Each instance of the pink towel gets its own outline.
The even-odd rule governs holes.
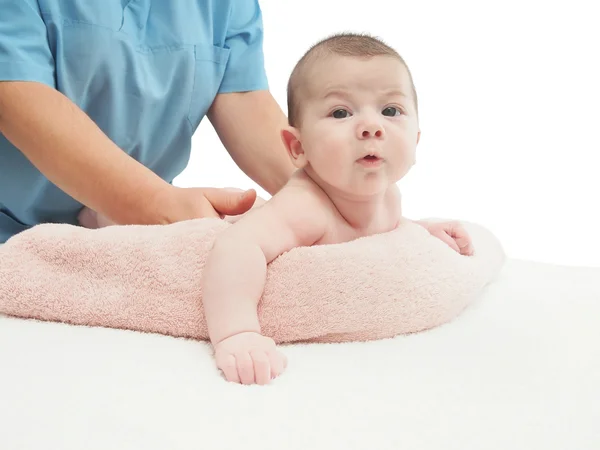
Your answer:
[[[504,253],[496,238],[482,226],[464,223],[474,239],[475,255],[470,257],[460,255],[416,224],[407,221],[393,232],[359,239],[349,243],[293,249],[269,264],[265,291],[258,308],[263,332],[279,343],[300,341],[331,342],[380,339],[423,330],[445,323],[457,316],[497,275],[504,261]],[[123,226],[91,230],[68,225],[39,225],[10,239],[0,250],[0,314],[80,325],[118,328],[198,339],[207,339],[207,330],[202,307],[201,275],[208,251],[216,234],[231,225],[221,220],[200,219],[166,226]]]

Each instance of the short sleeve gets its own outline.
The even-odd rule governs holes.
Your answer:
[[[251,91],[268,89],[268,83],[264,66],[263,41],[263,27],[261,10],[257,0],[234,0],[232,8],[225,42],[225,46],[230,49],[230,53],[225,72],[220,88],[218,93]]]
[[[0,0],[0,81],[35,81],[44,83],[54,87],[54,59],[48,44],[48,40],[46,26],[41,16],[37,0]]]

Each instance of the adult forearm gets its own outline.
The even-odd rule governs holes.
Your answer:
[[[273,104],[267,106],[246,117],[251,123],[247,124],[248,131],[245,151],[230,152],[233,159],[243,171],[266,191],[272,195],[279,191],[288,181],[295,169],[288,156],[282,141],[280,133],[283,127],[287,125],[287,120],[273,99]]]
[[[218,237],[215,241],[203,271],[203,301],[209,336],[212,343],[216,344],[229,337],[244,332],[261,332],[258,319],[257,306],[263,292],[266,276],[266,261],[262,251],[256,244],[247,244],[241,240]]]
[[[58,91],[39,83],[27,82],[0,82],[0,132],[10,141],[51,181],[75,199],[119,223],[158,223],[162,222],[159,209],[154,207],[154,199],[158,200],[170,186],[156,175],[116,146],[83,111]]]
[[[221,140],[234,161],[241,169],[245,173],[265,190],[272,195],[279,191],[287,182],[295,169],[288,156],[282,141],[280,133],[287,124],[287,120],[282,110],[269,91],[249,92],[218,95],[209,113],[209,117]]]

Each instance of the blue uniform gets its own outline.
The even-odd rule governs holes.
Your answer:
[[[191,137],[218,93],[268,89],[262,50],[263,36],[261,10],[256,0],[0,0],[0,80],[22,80],[44,83],[62,92],[84,111],[116,145],[170,183],[187,166],[191,145]],[[0,134],[0,244],[19,231],[44,222],[75,223],[82,205],[57,188],[30,163],[22,153]]]

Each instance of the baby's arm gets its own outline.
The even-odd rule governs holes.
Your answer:
[[[470,235],[463,225],[458,221],[430,222],[419,220],[414,222],[426,228],[431,235],[440,239],[441,240],[458,253],[465,256],[472,256],[474,253],[474,249]]]
[[[267,264],[283,253],[295,247],[312,245],[323,236],[326,228],[326,209],[320,200],[310,191],[294,187],[285,187],[263,206],[252,211],[218,235],[210,252],[203,273],[203,301],[210,339],[215,348],[217,364],[229,381],[264,384],[283,370],[284,358],[276,349],[273,340],[262,335],[257,312],[257,305],[262,295],[266,277]]]
[[[413,220],[407,219],[423,227],[433,236],[438,238],[461,255],[472,256],[474,252],[472,241],[467,231],[461,223],[457,221],[435,222],[430,222],[422,220]],[[401,194],[397,186],[393,186],[390,192],[394,199],[394,204],[398,205],[398,211],[401,218]]]

